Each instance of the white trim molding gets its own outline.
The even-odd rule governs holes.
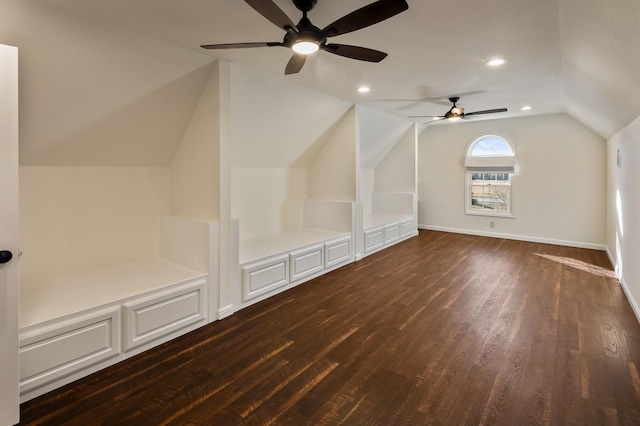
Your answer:
[[[603,244],[570,241],[519,235],[488,232],[466,229],[453,228],[434,226],[422,225],[418,225],[418,229],[464,234],[497,238],[549,244],[597,250],[606,251],[607,247]]]
[[[232,304],[229,304],[228,306],[222,307],[218,309],[217,317],[218,321],[226,318],[234,314],[235,312],[234,308]]]
[[[640,308],[633,297],[628,286],[625,281],[623,275],[621,277],[618,263],[616,258],[612,254],[608,246],[606,252],[610,262],[613,267],[619,282],[628,301],[635,315],[638,322],[640,323]]]
[[[619,281],[625,295],[639,323],[640,323],[640,308],[632,296],[632,295],[623,277],[619,277]]]

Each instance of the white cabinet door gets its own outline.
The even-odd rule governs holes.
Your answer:
[[[0,263],[0,417],[0,426],[13,425],[19,422],[19,381],[18,340],[19,267],[18,174],[18,49],[0,44]]]
[[[250,300],[270,292],[275,289],[286,285],[290,282],[289,277],[289,254],[263,259],[265,260],[242,266],[243,276],[243,302]]]

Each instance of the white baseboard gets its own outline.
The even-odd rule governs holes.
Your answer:
[[[606,252],[611,264],[614,268],[620,284],[627,299],[639,323],[640,323],[640,308],[633,297],[628,286],[625,281],[624,277],[620,276],[620,273],[618,265],[617,260],[612,254],[607,246]]]
[[[640,323],[640,308],[634,299],[623,277],[619,277],[619,281],[629,303],[639,323]]]
[[[606,253],[610,262],[614,269],[614,270],[619,279],[620,278],[618,268],[617,261],[613,256],[607,245],[606,249]]]
[[[218,309],[218,320],[221,320],[230,316],[235,312],[233,306],[231,304],[224,307]]]
[[[599,244],[580,242],[561,240],[519,235],[488,232],[474,230],[444,227],[424,225],[418,225],[419,230],[420,229],[472,235],[488,237],[540,243],[565,246],[606,251],[607,247],[603,244]]]

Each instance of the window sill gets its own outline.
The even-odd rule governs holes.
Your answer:
[[[504,218],[515,218],[516,216],[512,213],[502,213],[490,212],[470,211],[466,211],[465,213],[466,215],[477,216],[491,217]]]

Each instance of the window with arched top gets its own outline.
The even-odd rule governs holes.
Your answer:
[[[476,139],[468,146],[465,159],[466,186],[465,195],[466,214],[513,217],[514,197],[515,153],[511,144],[505,138],[495,135],[485,135]]]

